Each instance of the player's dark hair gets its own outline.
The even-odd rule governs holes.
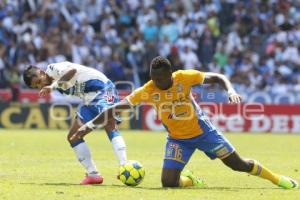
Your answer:
[[[31,82],[33,77],[37,76],[36,73],[39,68],[36,67],[32,65],[30,65],[24,70],[23,75],[23,79],[25,83],[28,87],[31,87]]]
[[[158,69],[171,70],[171,65],[170,61],[166,58],[161,56],[158,56],[153,59],[152,60],[150,65],[151,69]]]

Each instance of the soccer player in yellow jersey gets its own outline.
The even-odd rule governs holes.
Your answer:
[[[168,133],[161,180],[163,187],[167,187],[204,186],[203,182],[195,177],[190,171],[182,172],[183,169],[196,149],[203,151],[206,155],[212,159],[219,158],[227,166],[236,171],[248,173],[266,179],[283,188],[289,189],[298,187],[298,183],[294,180],[288,177],[277,174],[273,172],[255,160],[245,159],[241,158],[232,145],[217,128],[214,127],[208,119],[202,112],[200,108],[194,100],[191,94],[191,87],[198,84],[212,84],[217,83],[221,85],[228,93],[230,103],[241,103],[241,97],[233,88],[229,80],[223,75],[215,73],[203,72],[192,70],[180,70],[172,73],[170,62],[165,58],[159,56],[152,60],[150,72],[151,80],[143,86],[137,89],[128,96],[121,102],[108,109],[89,122],[79,129],[72,139],[75,140],[81,139],[89,130],[95,128],[96,126],[113,117],[115,109],[119,111],[126,109],[130,109],[134,106],[143,103],[147,103],[154,106]]]

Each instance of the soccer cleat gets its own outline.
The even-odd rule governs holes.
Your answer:
[[[103,180],[103,177],[100,175],[90,176],[86,175],[86,176],[80,183],[80,185],[84,185],[95,184],[102,184]]]
[[[193,186],[201,188],[199,187],[205,187],[206,185],[203,180],[202,180],[194,175],[192,172],[193,171],[187,170],[186,170],[180,174],[183,176],[185,176],[191,179],[193,183]]]
[[[293,189],[298,188],[299,185],[298,185],[297,181],[294,180],[286,176],[281,176],[279,181],[278,186],[279,186],[285,189]]]

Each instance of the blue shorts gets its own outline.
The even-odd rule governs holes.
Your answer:
[[[167,139],[167,144],[166,144],[163,168],[168,168],[183,169],[196,149],[203,151],[206,155],[212,159],[218,158],[222,159],[226,157],[236,150],[234,148],[231,144],[224,136],[222,133],[215,129],[207,131],[200,135],[189,139],[173,139],[169,137]]]
[[[85,123],[93,119],[98,115],[104,111],[104,110],[118,102],[119,102],[119,98],[118,93],[113,83],[110,83],[109,85],[99,92],[98,96],[97,96],[87,105],[80,105],[77,110],[77,115],[80,120],[84,123]],[[121,122],[120,118],[116,117],[115,118],[118,124],[119,123]]]

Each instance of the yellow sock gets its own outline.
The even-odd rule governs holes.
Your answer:
[[[258,161],[254,160],[253,159],[254,163],[254,166],[251,172],[250,173],[250,174],[261,177],[261,178],[266,179],[277,185],[278,185],[280,177],[280,175],[279,175],[275,173],[274,173],[267,168],[260,164]]]
[[[180,176],[179,185],[180,187],[184,187],[193,186],[193,181],[189,178],[185,176],[180,175],[182,176]]]

